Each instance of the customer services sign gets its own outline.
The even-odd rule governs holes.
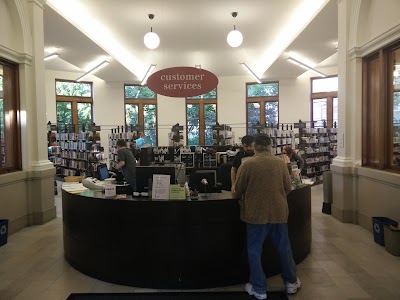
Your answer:
[[[209,92],[217,87],[218,83],[218,79],[214,74],[209,71],[192,67],[174,67],[161,70],[154,73],[147,79],[147,86],[155,93],[171,97],[189,97],[201,95]]]

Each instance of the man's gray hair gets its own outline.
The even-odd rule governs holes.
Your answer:
[[[267,135],[262,133],[255,135],[255,141],[254,139],[255,146],[255,150],[259,152],[263,152],[267,151],[271,152],[272,144],[271,138]]]

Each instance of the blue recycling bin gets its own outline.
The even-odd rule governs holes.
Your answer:
[[[384,237],[384,225],[388,225],[388,226],[392,225],[396,227],[397,227],[398,223],[398,222],[386,217],[372,217],[373,222],[373,226],[374,240],[376,243],[382,246],[385,246]]]
[[[8,219],[0,219],[0,246],[5,245],[7,243],[8,231]]]

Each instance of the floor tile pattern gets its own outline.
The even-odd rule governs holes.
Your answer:
[[[297,294],[290,296],[290,300],[314,300],[329,299],[334,300],[349,299],[400,299],[400,258],[392,255],[373,241],[373,233],[357,225],[342,223],[330,216],[322,213],[323,185],[312,186],[312,223],[313,237],[311,253],[303,262],[298,265],[298,276],[302,282],[302,287]],[[55,199],[57,210],[57,218],[43,225],[28,227],[8,237],[8,243],[0,248],[0,300],[30,300],[34,299],[49,300],[65,300],[70,293],[99,292],[134,292],[157,291],[152,289],[146,289],[123,286],[100,281],[82,274],[71,267],[65,260],[63,256],[61,197],[59,192]],[[269,290],[282,290],[283,286],[280,276],[275,276],[268,279]],[[210,290],[243,290],[243,284]]]

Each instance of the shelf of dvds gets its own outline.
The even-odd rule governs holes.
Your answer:
[[[337,155],[337,128],[327,128],[323,127],[317,128],[314,127],[314,122],[300,122],[298,123],[309,124],[311,127],[301,126],[299,129],[299,147],[300,153],[305,163],[304,167],[301,174],[303,179],[304,178],[310,179],[316,183],[321,183],[323,178],[323,172],[330,170],[330,166],[334,157]]]
[[[109,152],[108,156],[109,164],[110,169],[117,168],[118,157],[117,152],[117,140],[123,140],[127,143],[127,148],[133,151],[136,158],[137,159],[138,152],[137,151],[136,144],[135,140],[139,138],[140,134],[144,129],[143,126],[135,125],[135,126],[132,125],[128,126],[118,126],[110,131],[112,132],[108,136],[108,142]],[[136,156],[135,154],[136,151]]]

